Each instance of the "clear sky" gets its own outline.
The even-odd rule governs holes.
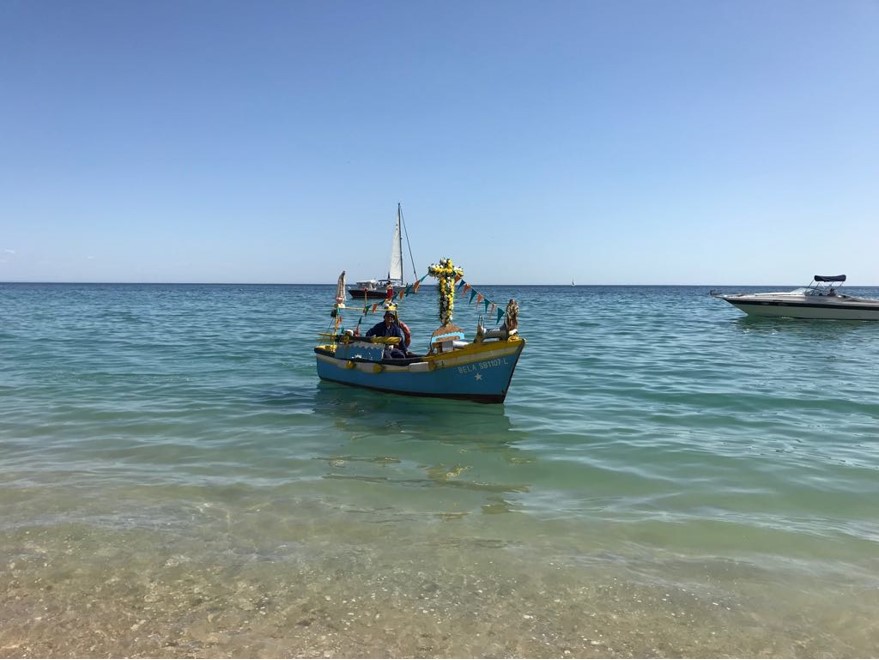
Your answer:
[[[386,274],[397,202],[401,202],[419,274],[442,257],[452,257],[473,284],[803,284],[815,273],[847,273],[850,285],[879,286],[879,0],[449,0],[442,1],[2,0],[0,4],[0,281],[219,282],[333,283],[344,268],[350,280]]]

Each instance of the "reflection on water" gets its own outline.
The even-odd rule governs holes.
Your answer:
[[[316,392],[314,413],[332,420],[334,431],[344,440],[319,456],[326,466],[325,479],[355,482],[365,487],[358,499],[383,509],[392,508],[449,519],[475,513],[502,513],[516,510],[517,504],[508,496],[531,491],[532,485],[526,480],[514,480],[515,466],[523,466],[537,459],[516,445],[526,436],[514,430],[503,407],[427,398],[402,397],[322,382]]]
[[[317,384],[314,406],[315,413],[329,415],[340,430],[348,432],[385,434],[389,432],[404,433],[410,438],[432,443],[456,443],[513,446],[523,435],[514,431],[503,405],[487,405],[440,399],[394,395],[322,381]]]
[[[842,320],[799,319],[781,317],[762,317],[746,315],[735,320],[736,327],[742,331],[765,332],[773,333],[782,332],[790,336],[831,340],[849,333],[870,332],[879,328],[879,324],[870,321]]]

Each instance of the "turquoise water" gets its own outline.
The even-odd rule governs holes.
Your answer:
[[[480,287],[495,301],[520,301],[520,331],[529,340],[503,406],[399,397],[318,382],[312,349],[318,334],[329,327],[332,286],[80,285],[0,284],[0,656],[124,656],[191,657],[342,656],[379,657],[877,656],[879,646],[879,323],[754,320],[708,294],[710,287]],[[401,307],[417,348],[437,325],[433,293],[425,288]],[[455,320],[472,335],[477,312],[459,299]]]

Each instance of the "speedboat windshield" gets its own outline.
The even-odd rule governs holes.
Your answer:
[[[832,289],[818,288],[807,288],[805,289],[798,289],[797,291],[802,293],[807,296],[825,296],[832,292]]]

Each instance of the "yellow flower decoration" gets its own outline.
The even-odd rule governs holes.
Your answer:
[[[446,325],[451,322],[453,315],[455,291],[454,290],[454,284],[456,279],[460,279],[463,275],[463,270],[459,267],[455,267],[451,259],[445,257],[437,264],[431,265],[428,270],[429,274],[438,279],[439,285],[439,320],[442,325]]]

